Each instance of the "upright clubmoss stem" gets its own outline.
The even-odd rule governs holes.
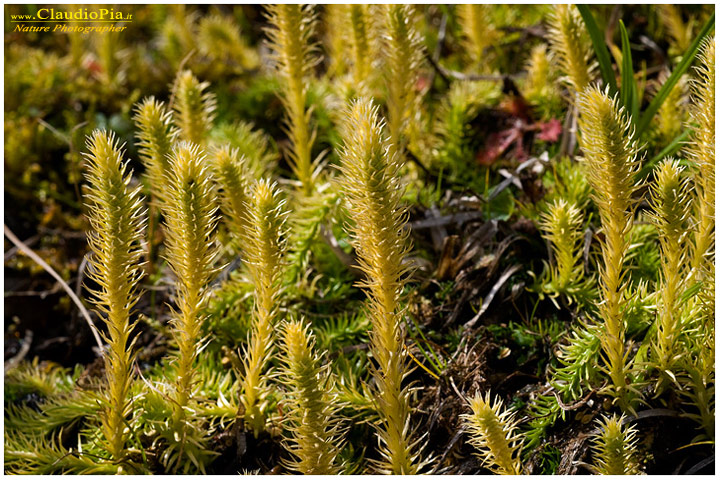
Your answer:
[[[595,468],[600,475],[636,475],[640,472],[636,457],[636,431],[634,427],[625,425],[626,417],[614,415],[610,417],[605,417],[597,422],[600,432],[594,436],[593,448]]]
[[[245,354],[243,376],[241,382],[241,400],[245,410],[245,421],[256,436],[265,428],[265,414],[262,402],[265,395],[266,376],[264,371],[274,347],[274,329],[277,322],[279,297],[281,292],[280,280],[284,272],[284,258],[286,249],[285,226],[287,215],[285,204],[276,185],[264,180],[256,182],[250,190],[246,213],[246,226],[244,237],[244,251],[249,271],[255,288],[254,293],[255,304],[251,334]]]
[[[205,155],[197,145],[187,142],[181,142],[172,151],[167,182],[166,201],[163,205],[166,228],[166,258],[176,278],[176,308],[173,314],[174,337],[177,343],[175,405],[173,416],[176,424],[180,424],[186,415],[185,410],[192,398],[195,372],[194,364],[202,344],[201,329],[204,317],[202,312],[207,300],[207,287],[216,270],[214,264],[219,252],[215,237],[215,229],[217,221],[217,198]]]
[[[93,293],[96,299],[96,304],[108,328],[108,334],[104,337],[109,347],[104,357],[107,383],[107,406],[102,416],[102,426],[108,451],[115,461],[125,458],[125,444],[130,433],[126,427],[130,406],[129,396],[132,379],[131,370],[134,356],[130,337],[134,326],[130,319],[133,308],[139,297],[136,289],[143,272],[140,260],[143,253],[141,241],[145,224],[145,216],[139,187],[129,188],[130,174],[126,174],[127,164],[122,161],[123,153],[113,135],[96,129],[88,139],[88,168],[86,176],[89,184],[85,198],[92,230],[88,235],[88,241],[93,254],[90,258],[91,269],[88,276],[100,286]]]
[[[209,82],[200,82],[189,70],[179,71],[173,86],[173,98],[174,120],[179,129],[179,135],[182,140],[194,143],[200,146],[204,146],[215,116],[216,100],[214,94],[205,90],[209,87]]]
[[[409,246],[406,227],[406,213],[400,202],[403,189],[399,177],[400,162],[397,155],[392,152],[382,134],[382,123],[378,116],[377,108],[369,99],[359,99],[350,106],[344,126],[344,148],[341,154],[342,188],[347,197],[349,213],[355,224],[350,231],[366,279],[360,284],[366,288],[370,300],[368,310],[373,327],[371,335],[371,350],[377,365],[374,374],[377,387],[377,401],[381,422],[378,428],[383,459],[378,465],[379,472],[397,474],[416,474],[420,466],[415,444],[410,438],[408,388],[402,384],[408,372],[405,357],[403,320],[404,310],[401,304],[401,294],[408,268],[403,261]]]
[[[316,53],[317,47],[313,41],[316,25],[316,16],[311,5],[286,4],[267,6],[268,17],[271,28],[266,29],[277,70],[282,82],[282,98],[287,114],[286,122],[292,145],[288,155],[291,166],[301,185],[301,190],[304,195],[310,195],[314,188],[314,167],[311,155],[314,133],[310,127],[310,111],[306,109],[308,81],[313,69],[320,59]]]
[[[365,5],[354,4],[348,6],[349,22],[352,31],[351,42],[353,53],[353,77],[358,90],[362,92],[367,86],[372,58],[370,49],[369,30],[367,10],[369,6]]]
[[[592,56],[592,47],[587,30],[576,7],[571,4],[554,5],[554,11],[550,18],[549,36],[551,47],[560,64],[561,69],[565,75],[565,80],[578,95],[591,83],[593,66],[591,62]]]
[[[693,138],[687,149],[688,156],[694,161],[698,170],[695,182],[696,197],[694,214],[697,225],[691,264],[695,279],[701,279],[704,274],[701,267],[705,267],[711,271],[714,264],[715,214],[715,53],[715,39],[708,39],[704,43],[699,56],[698,78],[692,82],[693,100],[690,112],[693,122],[697,125],[694,130]]]
[[[657,332],[657,337],[653,344],[658,370],[664,375],[670,374],[673,378],[674,364],[677,356],[676,343],[679,333],[680,306],[678,302],[683,288],[685,273],[683,268],[686,257],[685,243],[687,235],[687,223],[690,213],[690,204],[688,178],[684,176],[682,167],[671,159],[667,159],[655,168],[655,183],[652,190],[653,220],[657,228],[661,247],[662,257],[661,263],[662,281],[660,288],[660,299]]]
[[[462,417],[465,425],[470,435],[470,442],[479,450],[478,455],[486,466],[498,474],[507,475],[520,475],[522,471],[519,452],[522,443],[516,431],[516,421],[512,413],[504,409],[500,398],[491,403],[490,395],[488,391],[485,396],[477,395],[470,400],[471,414],[463,414]]]
[[[588,179],[594,191],[593,198],[599,209],[604,237],[602,244],[602,258],[600,277],[601,300],[597,307],[604,322],[604,330],[601,341],[608,372],[613,386],[611,391],[624,409],[632,409],[631,401],[636,393],[629,377],[628,355],[625,351],[625,323],[623,317],[626,302],[623,293],[628,286],[623,265],[629,246],[629,235],[633,220],[635,202],[632,197],[637,188],[634,177],[640,166],[637,156],[637,145],[632,139],[632,126],[624,109],[619,106],[617,98],[611,98],[607,92],[592,86],[585,89],[579,97],[579,112],[580,142],[587,167]]]
[[[284,325],[282,331],[282,381],[289,388],[288,397],[288,424],[290,432],[288,449],[293,459],[286,462],[291,469],[303,474],[326,475],[338,474],[340,470],[337,456],[342,448],[339,426],[335,414],[338,408],[337,399],[333,391],[332,379],[328,364],[323,367],[321,359],[314,351],[314,338],[303,321],[292,320]]]
[[[574,205],[560,199],[552,203],[548,208],[548,212],[541,215],[541,226],[543,230],[543,235],[552,245],[555,262],[551,277],[555,290],[560,293],[567,293],[570,286],[580,281],[583,273],[582,268],[582,215],[580,210]]]
[[[346,34],[348,26],[349,12],[349,5],[341,4],[327,4],[324,8],[324,12],[322,16],[322,21],[326,35],[324,42],[325,48],[328,53],[329,66],[328,71],[328,76],[337,78],[343,76],[348,70],[350,62],[346,54],[348,48],[351,48],[350,40]]]
[[[715,248],[715,93],[715,39],[705,39],[700,53],[697,79],[692,82],[693,100],[690,110],[692,120],[695,125],[693,137],[686,151],[688,156],[695,163],[693,215],[695,226],[691,256],[692,280],[700,283],[701,287],[697,300],[699,314],[695,332],[690,336],[689,347],[698,354],[692,358],[684,358],[687,371],[688,398],[699,412],[688,416],[699,422],[703,427],[708,438],[715,439],[714,385],[715,345]]]
[[[248,170],[247,161],[237,150],[224,145],[215,149],[211,155],[217,180],[221,190],[220,195],[222,202],[223,210],[229,219],[229,227],[236,237],[241,237],[247,226],[245,212],[248,199],[248,181],[250,176]]]
[[[414,25],[413,10],[412,5],[386,5],[385,20],[385,77],[387,92],[387,124],[389,135],[389,147],[391,156],[397,155],[402,162],[404,147],[403,134],[408,125],[416,95],[416,85],[423,53],[421,40]]]
[[[470,66],[472,71],[487,71],[489,67],[486,56],[486,49],[492,46],[497,37],[497,33],[492,23],[490,16],[490,5],[478,4],[462,4],[456,6],[458,16],[458,20],[464,37],[463,46],[471,62]]]
[[[155,258],[155,233],[159,218],[156,202],[161,202],[165,191],[166,176],[168,171],[168,156],[179,132],[172,124],[172,115],[163,102],[158,101],[152,96],[143,100],[135,109],[134,120],[138,128],[136,136],[138,140],[139,156],[145,167],[151,196],[147,246],[148,256],[147,269],[148,275],[152,275]]]
[[[152,96],[145,99],[135,107],[135,112],[133,117],[138,129],[136,136],[138,141],[139,156],[145,167],[151,193],[154,198],[161,199],[165,191],[164,187],[167,177],[169,161],[168,157],[179,133],[172,123],[172,114],[166,107],[164,103],[157,100]]]

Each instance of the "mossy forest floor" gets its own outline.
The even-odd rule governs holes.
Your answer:
[[[535,398],[552,391],[548,386],[546,370],[553,362],[566,325],[573,321],[573,313],[527,292],[525,270],[547,256],[544,243],[531,222],[501,220],[457,222],[458,212],[432,217],[432,210],[415,208],[411,217],[411,224],[434,227],[412,229],[416,252],[423,245],[432,256],[416,272],[408,305],[412,319],[408,326],[410,352],[425,368],[417,366],[410,378],[416,388],[412,420],[428,438],[428,447],[453,474],[477,474],[485,472],[464,438],[459,416],[467,411],[466,396],[489,389],[520,409]],[[80,389],[103,378],[104,370],[88,326],[73,310],[50,277],[39,273],[30,278],[13,269],[5,270],[6,314],[5,358],[39,359],[41,369],[51,369],[56,364],[75,372],[72,378]],[[589,474],[585,461],[589,462],[590,436],[597,427],[593,421],[608,407],[606,399],[591,391],[577,402],[563,407],[566,417],[547,430],[538,446],[529,452],[525,466],[528,473]],[[683,448],[696,436],[695,426],[670,407],[643,410],[637,423],[648,474],[680,473],[698,465],[697,473],[708,473],[714,466],[705,462],[713,449],[712,444]],[[280,474],[279,459],[283,452],[278,439],[264,433],[257,439],[231,422],[226,428],[218,430],[211,438],[212,449],[221,455],[209,465],[208,474],[230,474],[245,469]],[[147,368],[168,353],[168,336],[141,322],[137,342],[139,368]],[[331,359],[343,356],[361,359],[368,345],[364,330],[351,324],[333,330],[342,340],[342,347],[328,352]],[[71,257],[67,262],[80,265],[85,242],[73,232],[54,232],[44,240],[54,239],[55,247]],[[145,295],[137,310],[150,313],[153,300],[159,321],[166,315],[167,287]],[[323,310],[342,316],[349,304],[362,302],[363,295],[356,290],[340,298],[321,303]],[[44,401],[38,391],[7,398],[7,402],[35,405]],[[372,428],[360,426],[352,429],[358,445],[372,446]],[[497,292],[485,307],[473,306],[472,299],[487,298]],[[72,430],[64,433],[71,446]],[[482,215],[482,210],[462,210],[466,212]],[[223,368],[232,370],[229,360]],[[431,247],[438,240],[438,250]]]

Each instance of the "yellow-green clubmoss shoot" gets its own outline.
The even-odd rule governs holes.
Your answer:
[[[216,99],[213,93],[206,91],[210,84],[206,82],[201,82],[188,70],[179,71],[173,87],[173,99],[174,123],[179,127],[180,139],[204,146],[215,116],[216,104]]]
[[[411,118],[416,97],[416,86],[423,55],[422,42],[415,25],[413,5],[386,5],[385,18],[385,42],[384,46],[385,56],[385,77],[387,92],[387,126],[389,134],[389,147],[392,155],[402,156],[404,151],[404,144],[403,135]]]
[[[283,324],[281,336],[281,380],[288,390],[285,400],[287,414],[286,422],[289,432],[287,440],[288,451],[293,458],[285,462],[290,469],[301,474],[324,475],[332,475],[340,473],[339,453],[342,448],[341,433],[337,412],[339,405],[334,389],[329,364],[323,365],[322,360],[314,350],[315,339],[303,321],[294,320]]]
[[[485,466],[497,474],[506,475],[520,475],[522,471],[520,460],[520,452],[521,442],[516,429],[516,421],[513,414],[502,407],[502,402],[498,397],[492,402],[488,391],[485,396],[479,394],[470,400],[471,414],[463,414],[462,418],[469,435],[469,441],[478,451],[478,456]]]
[[[630,119],[616,98],[611,98],[607,92],[595,87],[589,87],[580,95],[578,104],[579,110],[580,144],[583,150],[588,180],[593,189],[592,198],[598,207],[604,235],[600,272],[601,302],[597,305],[604,324],[601,342],[607,368],[612,384],[611,392],[618,400],[624,409],[631,409],[631,398],[637,393],[630,383],[628,354],[625,350],[625,323],[623,317],[626,301],[623,294],[627,287],[627,280],[623,264],[629,248],[629,234],[633,225],[634,207],[633,193],[637,188],[635,176],[640,167]]]
[[[594,458],[594,465],[597,472],[602,475],[636,475],[640,473],[636,450],[636,430],[633,426],[625,425],[626,417],[614,415],[610,417],[604,417],[597,422],[598,427],[600,431],[594,436],[592,449]]]
[[[367,278],[359,284],[366,288],[370,300],[368,310],[373,327],[371,334],[371,350],[377,366],[373,372],[377,388],[377,405],[381,420],[378,429],[381,459],[377,466],[379,473],[414,474],[418,472],[419,460],[416,444],[410,437],[409,416],[410,412],[408,387],[402,385],[407,373],[403,323],[404,309],[401,303],[401,294],[408,268],[404,260],[409,247],[405,209],[401,206],[402,186],[399,175],[400,164],[397,154],[392,154],[383,135],[377,107],[370,100],[360,99],[351,104],[343,127],[344,145],[341,155],[341,181],[350,216],[356,224],[349,229],[359,260],[360,267]]]
[[[715,213],[715,39],[709,39],[704,42],[699,55],[700,64],[697,68],[697,79],[692,82],[693,97],[690,112],[692,121],[695,125],[692,140],[687,149],[687,155],[694,162],[697,169],[695,180],[696,199],[694,217],[697,225],[694,241],[694,248],[691,265],[696,279],[702,278],[701,267],[711,270],[714,263]]]
[[[661,373],[669,374],[670,378],[674,378],[674,365],[681,352],[678,348],[677,341],[680,331],[680,316],[681,306],[678,301],[684,289],[686,273],[683,268],[687,257],[687,242],[690,211],[689,179],[678,162],[667,158],[655,168],[655,182],[652,187],[651,196],[653,211],[651,217],[657,229],[661,248],[661,275],[659,311],[657,322],[657,335],[653,345],[656,366]]]
[[[100,286],[94,293],[96,306],[108,328],[108,334],[103,336],[108,345],[108,349],[104,356],[107,385],[107,406],[102,415],[102,427],[106,448],[114,460],[121,461],[126,455],[125,445],[130,434],[127,425],[130,408],[131,371],[134,358],[131,336],[134,325],[131,321],[132,310],[138,299],[137,285],[143,273],[140,260],[144,251],[141,244],[145,222],[145,216],[139,187],[129,187],[131,173],[127,173],[127,163],[122,160],[123,152],[113,134],[96,129],[88,139],[87,170],[86,176],[89,183],[85,198],[89,211],[88,216],[92,229],[88,236],[88,241],[91,251],[89,277]]]
[[[487,60],[487,52],[494,44],[497,39],[497,32],[492,23],[490,13],[491,6],[482,4],[462,4],[456,6],[458,16],[458,20],[463,36],[463,46],[470,60],[470,65],[472,70],[488,71],[489,67]]]
[[[582,255],[583,236],[582,225],[582,212],[574,205],[569,203],[562,199],[557,199],[548,206],[548,211],[542,214],[540,218],[540,225],[543,231],[543,236],[551,243],[555,265],[551,270],[551,280],[553,288],[558,293],[567,294],[571,286],[580,282],[583,276]]]
[[[152,194],[156,198],[160,199],[163,193],[168,171],[168,156],[178,135],[178,130],[172,125],[172,115],[163,102],[157,100],[152,96],[143,100],[135,109],[134,120],[138,128],[137,133],[139,156],[145,166]]]
[[[591,83],[594,64],[592,62],[592,45],[584,23],[575,5],[569,4],[554,5],[554,10],[550,17],[549,36],[551,47],[564,75],[564,81],[569,84],[576,93],[581,93]]]
[[[265,370],[274,347],[274,331],[277,321],[281,289],[281,278],[284,273],[286,245],[286,218],[285,201],[276,185],[264,180],[259,180],[251,187],[245,213],[247,226],[243,237],[245,258],[254,286],[254,307],[252,329],[244,360],[244,369],[241,381],[241,400],[245,413],[245,421],[256,436],[265,428],[265,405],[267,375]]]
[[[248,199],[249,177],[246,159],[240,155],[237,149],[224,145],[214,149],[211,155],[211,159],[214,166],[215,176],[220,187],[220,196],[222,203],[222,208],[229,221],[229,228],[238,238],[242,235],[246,227],[246,217],[245,212]]]
[[[207,301],[208,284],[216,272],[215,262],[220,250],[216,242],[217,206],[217,196],[212,179],[209,164],[202,149],[197,145],[187,142],[181,142],[174,147],[170,157],[170,166],[167,182],[166,201],[163,205],[166,229],[165,243],[166,247],[165,257],[176,279],[175,307],[173,313],[174,336],[178,349],[176,361],[176,384],[174,399],[174,419],[179,421],[185,418],[186,409],[192,397],[194,383],[195,361],[202,345],[201,329],[204,319],[203,310]]]
[[[311,112],[306,108],[308,81],[313,69],[320,60],[314,40],[316,25],[316,16],[313,5],[284,4],[266,6],[270,27],[266,31],[276,68],[282,83],[282,92],[281,97],[287,114],[286,121],[288,133],[291,141],[291,148],[288,153],[289,161],[305,195],[312,193],[316,174],[311,152],[315,134],[310,127]]]

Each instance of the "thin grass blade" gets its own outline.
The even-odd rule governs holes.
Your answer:
[[[638,139],[647,128],[664,101],[670,93],[672,89],[682,76],[688,69],[692,63],[703,40],[714,28],[715,14],[713,13],[682,58],[680,62],[655,96],[648,107],[643,114],[637,125],[634,138]]]
[[[617,86],[610,58],[609,52],[604,40],[602,32],[600,31],[590,10],[588,5],[576,5],[582,17],[591,39],[595,53],[597,58],[604,83],[609,86],[611,96],[617,92]]]
[[[623,105],[630,115],[633,121],[637,120],[639,113],[639,104],[637,96],[637,85],[634,79],[633,65],[628,34],[623,22],[620,19],[619,23],[621,35],[622,49],[621,86],[621,100]]]
[[[686,140],[692,133],[693,129],[689,127],[676,137],[662,150],[645,164],[636,175],[636,180],[644,178],[649,174],[657,163],[664,158],[672,155],[681,149]]]

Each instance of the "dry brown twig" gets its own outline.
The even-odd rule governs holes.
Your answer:
[[[87,322],[94,336],[100,352],[103,352],[103,343],[97,330],[87,310],[78,297],[72,289],[53,268],[15,236],[13,232],[4,224],[4,234],[18,249],[24,253],[39,265],[46,271],[60,284],[76,305]]]

